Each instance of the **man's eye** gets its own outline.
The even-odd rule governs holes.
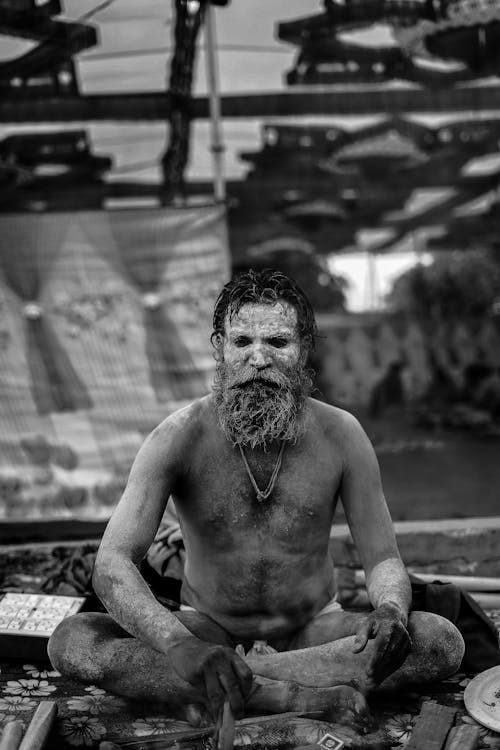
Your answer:
[[[234,341],[235,346],[240,347],[244,347],[249,345],[250,341],[249,337],[239,336],[241,337],[237,337]]]
[[[281,348],[285,347],[288,343],[287,339],[279,337],[276,337],[269,340],[270,345],[276,348]]]

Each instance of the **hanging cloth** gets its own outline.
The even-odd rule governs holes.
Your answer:
[[[6,214],[0,217],[0,265],[6,282],[21,301],[26,337],[26,356],[30,373],[30,390],[39,414],[77,410],[91,407],[92,403],[86,388],[72,364],[51,323],[49,312],[41,301],[42,293],[60,249],[67,223],[64,214],[34,214],[21,213],[12,215]]]
[[[185,209],[166,209],[159,223],[157,210],[143,210],[109,211],[110,227],[128,276],[140,294],[143,308],[143,318],[146,335],[146,354],[148,359],[151,384],[159,401],[190,399],[205,395],[207,388],[206,377],[194,361],[186,342],[182,338],[182,321],[173,321],[164,297],[174,287],[175,277],[173,269],[176,247],[185,241],[185,235],[189,224]],[[201,234],[185,247],[186,258],[192,257],[193,285],[196,281],[197,253],[203,254],[203,237]]]

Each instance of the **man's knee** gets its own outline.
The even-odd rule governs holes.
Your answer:
[[[90,683],[97,682],[103,677],[97,656],[96,642],[98,631],[96,619],[100,616],[89,613],[80,613],[64,619],[54,631],[49,640],[47,649],[49,658],[53,666],[65,676],[74,677]]]
[[[443,679],[455,673],[459,668],[463,658],[465,647],[463,638],[459,631],[453,623],[437,614],[417,611],[410,614],[408,629],[413,643],[413,652],[417,654],[422,667],[428,674],[428,679],[438,680]]]

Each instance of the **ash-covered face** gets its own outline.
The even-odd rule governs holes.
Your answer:
[[[303,405],[312,388],[312,382],[305,368],[306,352],[298,331],[296,309],[286,301],[279,301],[273,304],[252,303],[244,304],[236,314],[226,317],[224,338],[216,346],[218,358],[214,388],[214,398],[220,425],[228,438],[236,444],[264,447],[275,440],[296,441],[301,434]]]

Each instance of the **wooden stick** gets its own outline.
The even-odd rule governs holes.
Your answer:
[[[151,748],[169,743],[174,746],[177,742],[183,743],[191,739],[197,739],[204,738],[217,732],[220,728],[216,725],[212,725],[199,729],[194,729],[178,732],[172,732],[139,738],[131,737],[120,738],[112,734],[108,740],[102,742],[101,744],[109,743],[114,744],[120,748],[141,745]],[[292,712],[279,713],[270,715],[268,714],[261,716],[253,716],[242,719],[235,722],[235,727],[258,724],[263,724],[286,718],[318,718],[324,712],[318,711],[312,711],[308,712],[300,711],[290,711]],[[111,750],[111,748],[99,748],[99,750]]]
[[[444,750],[476,750],[479,739],[479,727],[471,725],[464,724],[453,728],[450,731]]]
[[[444,582],[452,583],[470,592],[496,592],[500,593],[500,577],[494,577],[463,576],[441,573],[422,573],[418,571],[409,569],[409,571],[426,583],[431,583],[436,580]],[[365,574],[363,570],[356,570],[354,574],[355,585],[360,586],[365,584]]]
[[[470,592],[500,592],[500,578],[496,577],[464,576],[448,574],[434,573],[421,573],[417,571],[409,571],[422,580],[427,583],[437,580],[454,584]]]
[[[57,704],[53,701],[42,701],[38,706],[26,731],[26,733],[18,750],[41,750],[49,734],[57,714]]]
[[[488,609],[491,610],[500,608],[500,593],[498,594],[477,592],[470,592],[471,597],[484,609]]]
[[[193,739],[204,739],[213,735],[217,730],[217,725],[211,725],[200,729],[191,729],[183,731],[160,734],[144,737],[119,737],[112,734],[105,742],[110,742],[122,747],[136,746],[139,745],[152,746],[156,744],[168,743],[171,745],[178,743],[183,743]]]
[[[4,727],[0,741],[0,750],[18,750],[22,738],[24,726],[22,722],[17,720],[15,720],[7,723]]]
[[[233,750],[235,731],[235,719],[228,699],[226,698],[223,705],[221,725],[219,729],[217,741],[217,750]]]

